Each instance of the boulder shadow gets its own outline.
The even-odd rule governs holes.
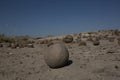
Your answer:
[[[52,67],[48,66],[53,69],[57,69],[61,68],[66,67],[72,64],[74,62],[72,60],[68,60],[66,64],[64,66],[58,67]]]
[[[64,67],[71,65],[73,62],[72,60],[68,60],[68,61]]]

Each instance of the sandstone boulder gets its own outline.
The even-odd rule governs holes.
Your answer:
[[[45,62],[46,62],[49,67],[53,68],[57,68],[65,66],[67,64],[69,57],[69,53],[65,45],[63,44],[65,43],[60,42],[58,43],[56,43],[52,45],[49,47],[48,48],[48,49],[44,55]]]

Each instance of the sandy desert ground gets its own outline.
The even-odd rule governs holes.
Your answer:
[[[88,44],[85,46],[79,46],[78,43],[71,43],[65,44],[69,52],[70,57],[69,58],[69,64],[64,67],[60,68],[54,69],[49,68],[45,62],[44,59],[43,55],[44,55],[46,48],[47,50],[47,46],[46,44],[42,44],[34,43],[34,48],[27,48],[29,47],[10,49],[12,48],[2,47],[0,49],[0,80],[120,80],[120,45],[118,45],[117,38],[114,38],[116,39],[112,42],[109,41],[105,39],[101,39],[100,41],[100,45],[96,46],[95,47],[91,41],[84,41]]]

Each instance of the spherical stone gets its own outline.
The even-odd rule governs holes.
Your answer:
[[[49,47],[45,54],[44,53],[44,58],[47,65],[52,68],[59,68],[65,66],[67,64],[69,57],[69,53],[65,45],[63,44],[65,43],[57,43]]]
[[[63,38],[63,41],[66,43],[71,43],[73,40],[73,36],[69,35],[67,35],[67,36]]]

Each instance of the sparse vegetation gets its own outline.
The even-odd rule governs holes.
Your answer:
[[[0,43],[4,42],[8,42],[11,43],[15,41],[14,38],[3,35],[5,34],[0,34]]]
[[[17,47],[22,48],[27,47],[27,44],[32,43],[34,43],[34,41],[28,40],[32,37],[26,36],[15,36],[9,37],[3,34],[0,34],[0,43],[4,43],[8,46],[6,47],[17,48]]]
[[[92,79],[91,75],[101,73],[101,72],[109,75],[112,80],[111,76],[113,76],[116,80],[120,80],[117,73],[120,65],[118,64],[120,60],[119,54],[120,52],[119,50],[120,46],[120,37],[118,36],[109,34],[107,31],[103,33],[102,31],[95,34],[91,34],[91,36],[85,34],[86,37],[87,35],[87,38],[83,38],[84,33],[82,33],[82,37],[79,36],[79,33],[74,35],[72,33],[71,35],[74,40],[70,43],[66,44],[68,43],[63,42],[63,37],[67,37],[65,35],[52,37],[44,37],[41,39],[31,38],[24,36],[14,36],[10,37],[8,36],[2,35],[2,38],[5,37],[9,37],[9,39],[14,39],[12,42],[2,39],[2,41],[0,44],[0,62],[1,66],[0,71],[3,72],[1,71],[5,72],[1,75],[4,75],[3,78],[12,80],[16,76],[16,80],[23,79],[25,80],[30,78],[33,79],[35,74],[39,74],[38,79],[36,75],[35,77],[39,80],[43,80],[52,79],[50,80],[59,79],[63,79],[63,77],[66,79],[70,80],[71,79],[62,75],[62,78],[59,72],[63,72],[63,74],[67,74],[70,76],[73,71],[72,75],[77,75],[76,74],[76,73],[80,73],[82,72],[76,69],[79,69],[84,70],[83,75],[86,74],[91,74],[90,76],[86,77],[85,75],[83,78],[81,74],[81,76],[77,76],[77,78],[73,76],[73,79],[83,79],[85,80],[91,78],[91,80],[93,79],[97,79],[95,75]],[[109,38],[110,36],[115,38],[115,42],[109,42]],[[111,71],[116,74],[109,74],[110,70]],[[52,74],[46,76],[46,74],[51,73],[52,70]],[[13,73],[18,72],[14,74],[9,75],[9,73]],[[70,56],[66,55],[66,53],[70,54]],[[106,39],[105,40],[104,35],[106,35]],[[65,71],[70,70],[69,73]],[[50,69],[52,68],[58,68],[56,69]],[[89,69],[89,73],[87,72]],[[33,77],[31,75],[32,73]],[[23,78],[20,77],[23,76]],[[110,40],[112,39],[111,37]],[[39,43],[41,42],[42,44]],[[23,75],[26,74],[25,76]],[[56,77],[57,74],[57,78]]]

